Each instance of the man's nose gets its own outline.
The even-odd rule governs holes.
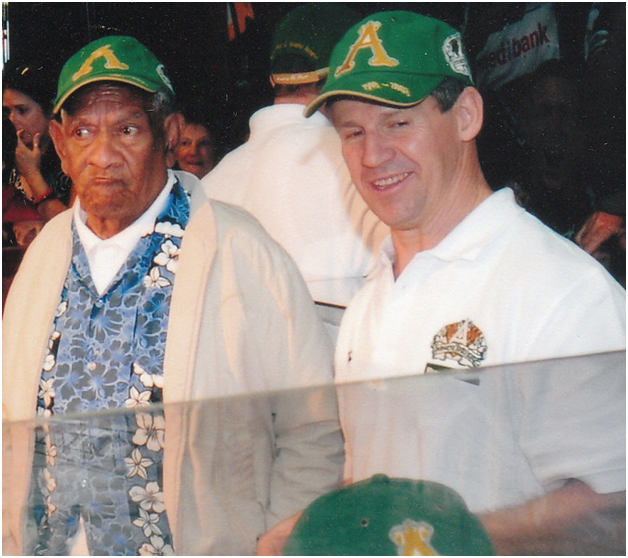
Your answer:
[[[365,134],[363,144],[362,163],[364,167],[374,168],[388,161],[393,157],[394,151],[385,138],[381,134],[374,132]]]
[[[119,151],[116,145],[115,139],[109,134],[101,131],[93,140],[91,146],[89,159],[91,163],[100,168],[107,168],[115,164],[119,161]]]

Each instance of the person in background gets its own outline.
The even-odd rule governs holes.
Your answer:
[[[181,136],[175,151],[175,156],[178,169],[189,172],[201,179],[207,175],[214,167],[217,161],[216,144],[215,138],[206,118],[194,114],[190,111],[185,110],[181,113],[184,119],[181,129]]]
[[[107,36],[88,44],[67,61],[60,74],[50,131],[65,172],[72,179],[77,197],[74,207],[49,222],[28,249],[8,296],[3,319],[3,443],[8,505],[3,523],[3,551],[9,554],[167,554],[198,555],[253,554],[257,538],[271,526],[338,485],[341,476],[343,449],[334,395],[304,390],[282,399],[277,390],[322,385],[332,383],[332,347],[304,283],[292,261],[251,216],[237,208],[207,200],[196,176],[168,169],[168,161],[179,135],[179,119],[174,113],[174,93],[164,67],[146,47],[130,36]],[[21,427],[37,418],[57,418],[25,433]],[[139,409],[137,413],[99,413],[119,409]]]
[[[513,187],[518,201],[524,208],[551,228],[572,241],[593,211],[595,194],[588,171],[585,148],[586,130],[583,116],[582,87],[575,72],[562,61],[552,60],[543,64],[531,74],[526,75],[513,84],[512,109],[520,151],[512,156],[513,161],[517,161],[517,169],[513,175]]]
[[[255,216],[274,239],[280,243],[292,257],[302,273],[312,297],[323,314],[331,337],[335,339],[342,311],[355,292],[363,284],[375,251],[387,232],[386,228],[367,207],[356,191],[342,156],[338,136],[325,115],[317,114],[308,120],[303,115],[304,107],[316,97],[326,79],[330,53],[335,43],[358,17],[352,10],[339,3],[308,3],[291,11],[275,28],[270,56],[271,80],[274,93],[274,105],[259,109],[250,119],[250,137],[247,142],[227,155],[202,181],[208,197],[241,206]]]
[[[625,553],[625,377],[601,366],[563,381],[556,380],[549,364],[545,374],[521,374],[518,382],[508,384],[508,375],[495,375],[499,388],[489,394],[491,381],[472,371],[484,367],[626,350],[625,291],[595,259],[518,206],[511,188],[492,191],[482,172],[475,143],[483,122],[483,98],[474,86],[460,33],[443,22],[408,12],[396,11],[371,14],[348,31],[332,52],[328,79],[320,95],[305,109],[308,115],[325,106],[341,139],[343,154],[357,189],[375,214],[390,227],[390,238],[383,243],[381,258],[366,284],[347,307],[338,336],[335,359],[340,415],[346,450],[345,482],[359,482],[377,475],[437,482],[455,490],[483,523],[496,554],[572,554],[574,538],[580,553]],[[492,401],[503,405],[504,399],[515,406],[515,430],[501,429],[505,421],[490,423]],[[260,541],[261,551],[278,551],[291,526],[287,520]],[[394,378],[415,378],[414,389],[395,389]]]
[[[595,189],[595,210],[575,239],[580,246],[604,264],[624,287],[626,283],[626,167],[625,145],[626,125],[625,121],[626,79],[626,4],[611,2],[591,3],[585,36],[585,57],[583,89],[585,95],[584,114],[587,124],[587,135],[586,162],[590,183]]]
[[[33,61],[25,64],[11,61],[3,70],[3,116],[13,125],[15,136],[15,150],[10,159],[3,162],[3,223],[11,223],[17,244],[24,246],[29,244],[45,222],[67,208],[71,200],[71,180],[61,172],[60,163],[49,136],[48,129],[56,80],[54,73],[48,65]]]

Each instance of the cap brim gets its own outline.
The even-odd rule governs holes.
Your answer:
[[[330,68],[324,68],[310,72],[292,73],[277,73],[271,75],[271,83],[273,86],[278,85],[299,85],[312,83],[316,83],[326,78]]]
[[[337,90],[323,94],[318,97],[307,106],[304,113],[306,117],[308,117],[318,110],[330,99],[334,97],[351,97],[386,105],[394,106],[402,108],[408,108],[417,104],[424,100],[425,97],[416,101],[405,103],[395,102],[373,95],[364,94],[349,90]]]
[[[418,81],[416,76],[405,74],[398,80],[404,82],[401,87],[413,92],[408,95],[388,87],[380,87],[372,92],[365,92],[365,85],[381,82],[389,83],[392,77],[390,73],[379,75],[371,74],[357,74],[348,79],[334,80],[337,82],[333,90],[327,91],[323,87],[323,92],[308,105],[304,112],[305,116],[309,117],[331,98],[336,97],[352,97],[393,107],[408,108],[422,102],[443,80],[444,76],[422,76]]]
[[[100,81],[113,81],[120,82],[137,87],[151,93],[156,93],[160,88],[159,84],[152,86],[145,82],[132,78],[127,75],[123,75],[107,73],[106,75],[96,75],[78,83],[66,92],[64,94],[55,104],[53,110],[53,114],[57,113],[68,98],[79,89],[86,85]]]

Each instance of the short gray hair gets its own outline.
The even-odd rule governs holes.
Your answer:
[[[430,94],[437,102],[442,113],[444,113],[451,109],[455,104],[462,91],[469,85],[464,82],[452,77],[446,77]]]

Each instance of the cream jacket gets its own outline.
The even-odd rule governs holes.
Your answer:
[[[254,554],[257,537],[278,521],[306,507],[309,502],[337,486],[342,474],[343,449],[332,382],[332,348],[308,292],[292,261],[252,217],[240,209],[217,202],[208,203],[197,180],[187,173],[177,173],[180,183],[192,193],[192,215],[183,239],[171,306],[164,367],[164,398],[166,418],[166,442],[164,456],[164,498],[177,554]],[[40,374],[50,331],[71,256],[71,211],[66,211],[50,222],[27,251],[6,303],[3,321],[3,553],[19,553],[22,541],[34,441],[32,425],[26,422],[34,419]]]

